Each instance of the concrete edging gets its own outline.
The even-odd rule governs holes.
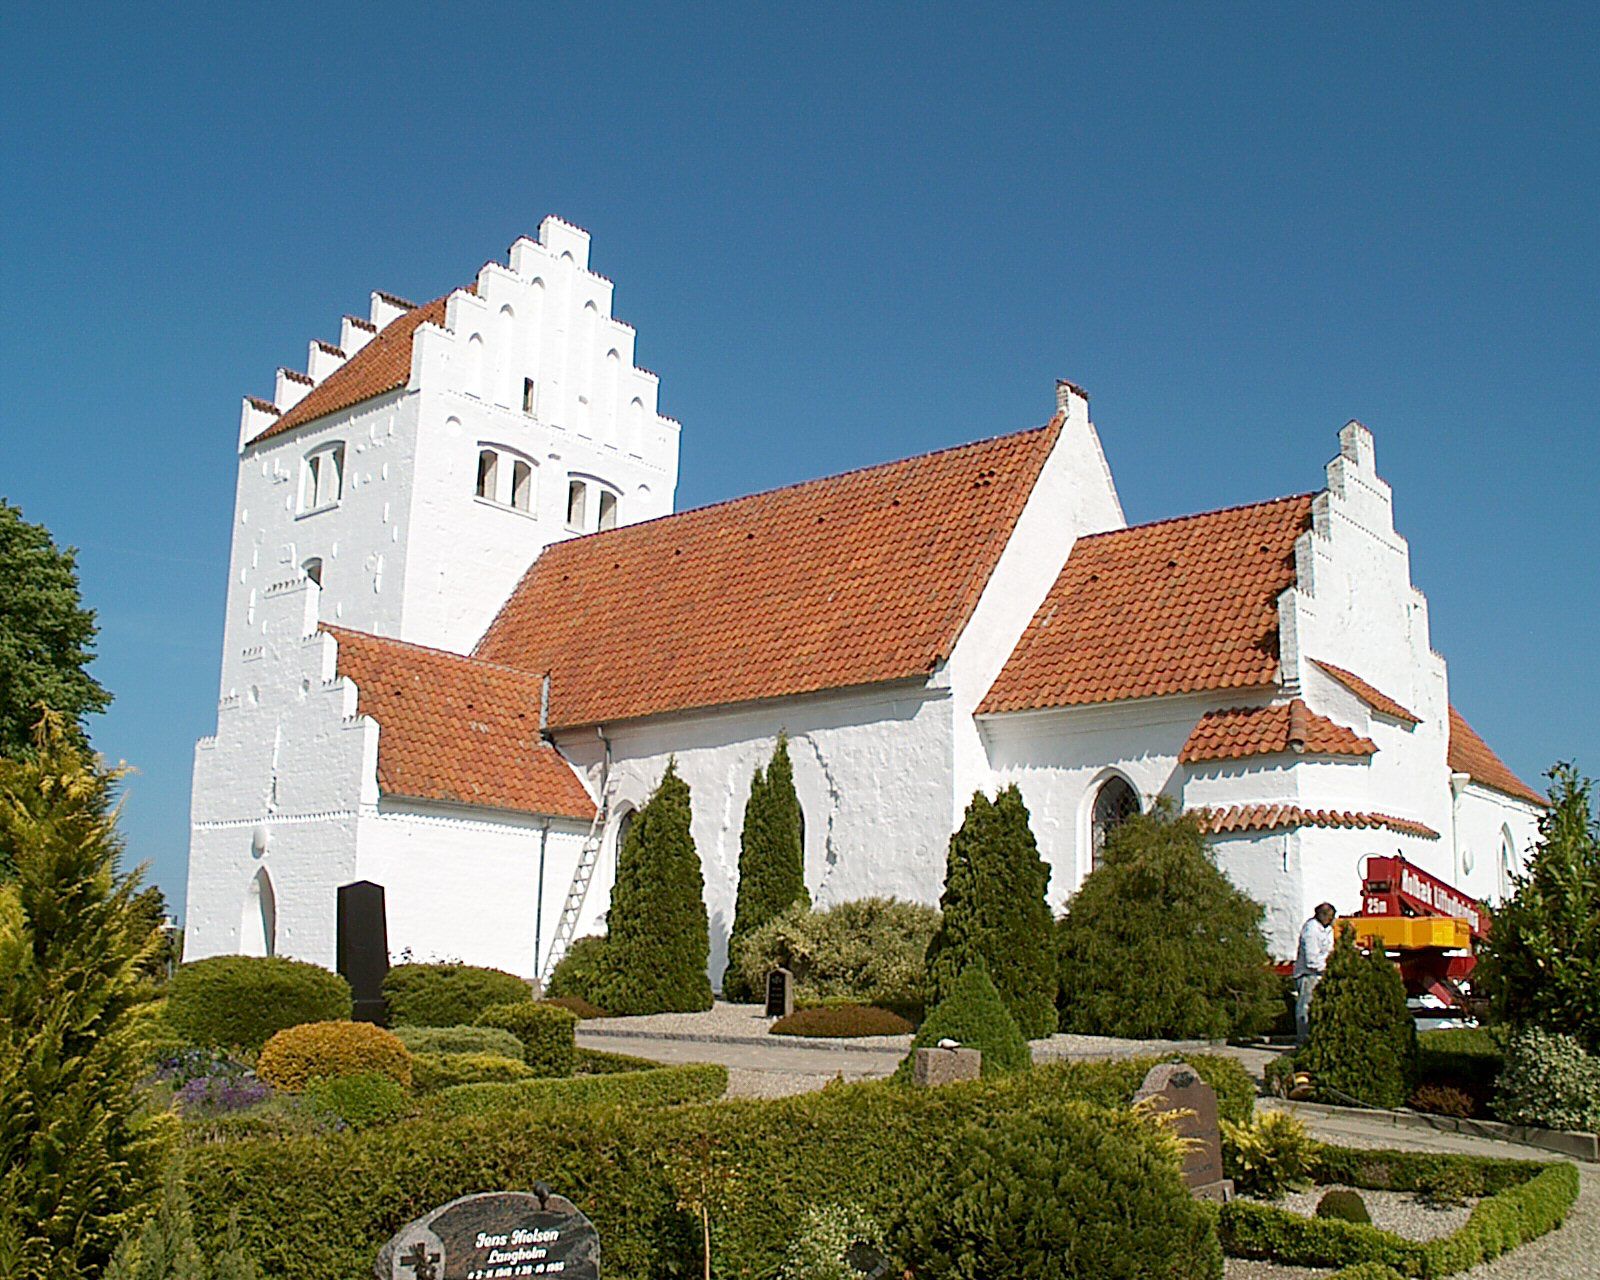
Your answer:
[[[1600,1135],[1511,1125],[1495,1121],[1444,1116],[1410,1111],[1358,1108],[1272,1097],[1266,1099],[1290,1110],[1302,1110],[1331,1117],[1352,1116],[1387,1122],[1398,1128],[1426,1129],[1500,1141],[1547,1150],[1587,1163],[1600,1163]]]

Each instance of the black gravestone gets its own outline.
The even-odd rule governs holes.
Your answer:
[[[369,881],[361,881],[339,887],[337,894],[337,928],[336,959],[337,971],[350,983],[354,1004],[353,1016],[356,1020],[381,1024],[387,1021],[381,987],[389,968],[384,887]]]
[[[373,1272],[377,1280],[497,1280],[502,1277],[560,1276],[565,1280],[600,1280],[600,1250],[597,1232],[588,1219],[571,1202],[536,1183],[534,1193],[507,1192],[470,1195],[452,1201],[403,1228],[381,1249]]]
[[[767,979],[765,1015],[770,1018],[780,1018],[788,1016],[794,1012],[793,989],[793,975],[791,971],[780,967],[770,972]]]

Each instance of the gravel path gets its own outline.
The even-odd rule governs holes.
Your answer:
[[[1410,1239],[1423,1241],[1450,1234],[1466,1222],[1470,1214],[1470,1205],[1446,1208],[1430,1206],[1412,1193],[1353,1188],[1343,1188],[1356,1190],[1365,1204],[1375,1227]],[[1317,1203],[1329,1191],[1339,1189],[1332,1185],[1321,1185],[1302,1191],[1291,1192],[1275,1203],[1276,1207],[1308,1217],[1314,1216]]]

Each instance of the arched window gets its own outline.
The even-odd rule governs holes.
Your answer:
[[[481,449],[479,453],[476,488],[476,496],[492,501],[496,499],[498,486],[498,453],[491,449]]]
[[[323,582],[323,560],[319,557],[310,557],[302,564],[302,572],[305,578],[321,587]]]
[[[618,499],[616,494],[603,490],[599,493],[599,502],[598,529],[603,530],[613,529],[617,526],[618,514]]]
[[[251,880],[247,890],[241,916],[240,953],[249,956],[272,956],[276,954],[276,912],[275,893],[265,867],[261,867]]]
[[[636,817],[636,810],[629,808],[620,813],[616,826],[616,851],[619,856]]]
[[[1503,901],[1512,896],[1515,888],[1515,877],[1520,870],[1515,842],[1508,827],[1502,829],[1500,851],[1500,896]]]
[[[303,463],[301,489],[301,513],[306,514],[336,505],[341,500],[345,453],[343,441],[317,449],[307,455]]]
[[[535,466],[530,460],[503,446],[480,443],[476,476],[475,492],[477,499],[526,512],[531,512],[535,491]]]
[[[511,504],[514,508],[524,511],[531,510],[533,469],[530,463],[517,459],[513,464]]]
[[[584,481],[575,479],[570,481],[567,508],[567,525],[569,529],[581,530],[585,525],[587,487]]]
[[[1142,811],[1138,794],[1126,779],[1119,775],[1106,779],[1095,796],[1091,819],[1091,870],[1098,867],[1105,844],[1112,831]]]

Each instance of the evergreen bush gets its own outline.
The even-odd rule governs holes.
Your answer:
[[[1513,1035],[1508,1044],[1494,1102],[1495,1115],[1504,1122],[1562,1130],[1600,1132],[1600,1059],[1587,1053],[1576,1038],[1529,1027]]]
[[[495,1026],[464,1026],[430,1027],[396,1026],[392,1032],[413,1055],[492,1054],[522,1060],[523,1044],[511,1031]]]
[[[839,1004],[799,1010],[774,1022],[769,1029],[769,1034],[778,1035],[835,1038],[855,1038],[871,1036],[891,1036],[909,1034],[915,1029],[909,1021],[887,1010],[858,1004]]]
[[[926,980],[925,955],[941,919],[936,908],[892,898],[875,897],[849,901],[816,911],[798,903],[747,935],[729,953],[749,989],[763,990],[767,975],[775,968],[788,968],[794,975],[797,1002],[842,998],[889,1008],[897,1012],[920,1011],[925,1000]]]
[[[201,1249],[196,1241],[190,1201],[183,1184],[180,1166],[175,1161],[167,1174],[155,1211],[139,1232],[123,1237],[104,1272],[103,1280],[258,1280],[259,1272],[248,1255],[240,1248],[236,1215],[230,1215],[220,1249]]]
[[[1321,1146],[1297,1117],[1281,1111],[1265,1111],[1242,1122],[1222,1116],[1219,1121],[1225,1171],[1241,1193],[1277,1199],[1287,1192],[1309,1184]]]
[[[803,821],[785,734],[780,734],[772,757],[765,771],[756,768],[742,824],[735,915],[728,946],[730,956],[745,936],[793,906],[810,907],[804,879]],[[746,1001],[762,997],[762,986],[751,983],[740,968],[731,962],[723,976],[723,998]]]
[[[554,996],[545,998],[544,1003],[568,1010],[581,1021],[608,1016],[604,1010],[580,996]]]
[[[174,1117],[151,1115],[135,1090],[149,1060],[144,1021],[154,993],[143,973],[162,943],[135,902],[140,873],[120,874],[117,865],[122,846],[111,801],[120,773],[101,768],[82,750],[59,718],[45,716],[27,760],[0,760],[0,848],[10,872],[0,888],[0,1235],[10,1273],[31,1280],[71,1280],[101,1271],[128,1225],[159,1189],[161,1161],[177,1129]]]
[[[391,1024],[440,1027],[473,1024],[484,1010],[492,1005],[533,1000],[532,990],[525,980],[503,970],[462,964],[407,964],[391,967],[381,986]]]
[[[261,1049],[256,1068],[259,1077],[275,1088],[288,1093],[299,1093],[313,1079],[377,1072],[387,1075],[408,1088],[411,1083],[411,1054],[394,1034],[372,1024],[347,1021],[330,1021],[293,1026],[277,1033]]]
[[[512,1004],[492,1006],[481,1014],[478,1021],[483,1026],[500,1028],[513,1033],[521,1047],[521,1057],[534,1075],[545,1077],[569,1076],[573,1074],[576,1055],[575,1034],[578,1018],[568,1010],[548,1003],[521,1002]]]
[[[552,1001],[578,999],[597,1009],[604,1009],[597,1001],[611,974],[606,936],[591,935],[574,941],[551,972],[545,987],[545,996]]]
[[[1108,837],[1099,866],[1085,879],[1058,926],[1061,1028],[1069,1032],[1132,1038],[1219,1039],[1255,1033],[1271,1023],[1279,1005],[1279,986],[1260,927],[1264,908],[1235,887],[1215,865],[1196,820],[1190,815],[1174,817],[1169,808],[1158,808],[1118,826]]]
[[[1371,1223],[1371,1217],[1364,1200],[1356,1190],[1337,1188],[1327,1191],[1319,1200],[1314,1211],[1314,1217],[1358,1223]]]
[[[419,1095],[431,1095],[460,1085],[514,1082],[534,1078],[535,1073],[522,1061],[519,1044],[513,1054],[483,1053],[419,1053],[412,1057],[412,1089]]]
[[[278,1031],[304,1023],[349,1019],[353,1010],[350,986],[342,976],[314,964],[277,957],[253,957],[231,955],[206,958],[179,966],[166,989],[166,1021],[189,1045],[259,1049]]]
[[[1357,948],[1353,928],[1344,925],[1310,1004],[1308,1041],[1295,1055],[1295,1069],[1309,1072],[1319,1096],[1327,1101],[1383,1108],[1401,1107],[1410,1096],[1417,1076],[1418,1040],[1400,973],[1380,947],[1365,955]]]
[[[1224,1264],[1210,1209],[1193,1200],[1179,1175],[1180,1160],[1173,1137],[1132,1114],[1104,1111],[1071,1101],[1053,1100],[1018,1113],[972,1123],[930,1159],[930,1173],[907,1207],[897,1238],[900,1255],[918,1277],[946,1280],[1220,1280]]]
[[[404,1114],[407,1106],[406,1091],[396,1080],[380,1072],[366,1072],[353,1075],[314,1079],[307,1084],[303,1094],[306,1104],[313,1114],[336,1127],[360,1129],[393,1122]]]
[[[927,952],[930,998],[941,1001],[972,961],[982,958],[1003,1001],[1027,1040],[1055,1033],[1057,976],[1052,917],[1045,898],[1050,875],[1049,865],[1040,857],[1020,791],[1013,784],[992,802],[980,792],[973,795],[960,829],[950,838],[940,923]]]
[[[691,834],[691,792],[670,761],[664,778],[647,804],[636,814],[619,853],[616,877],[609,908],[606,960],[609,969],[596,1002],[616,1015],[701,1011],[711,1008],[713,1000],[708,974],[709,930],[701,862]]]
[[[1574,1037],[1591,1053],[1600,1052],[1600,829],[1593,810],[1593,783],[1566,763],[1551,769],[1551,807],[1539,818],[1540,837],[1524,874],[1514,877],[1514,894],[1494,912],[1483,976],[1497,1019],[1516,1027],[1534,1027]]]
[[[929,1012],[913,1041],[912,1050],[897,1068],[895,1079],[911,1080],[916,1049],[936,1047],[942,1039],[952,1039],[962,1046],[982,1051],[982,1074],[985,1078],[1026,1070],[1031,1062],[1029,1047],[997,991],[981,957],[973,961],[952,984],[946,997]]]
[[[862,1271],[851,1265],[849,1255],[852,1248],[863,1244],[881,1251],[884,1241],[883,1230],[871,1217],[852,1205],[814,1205],[807,1209],[787,1250],[777,1280],[861,1280]]]

